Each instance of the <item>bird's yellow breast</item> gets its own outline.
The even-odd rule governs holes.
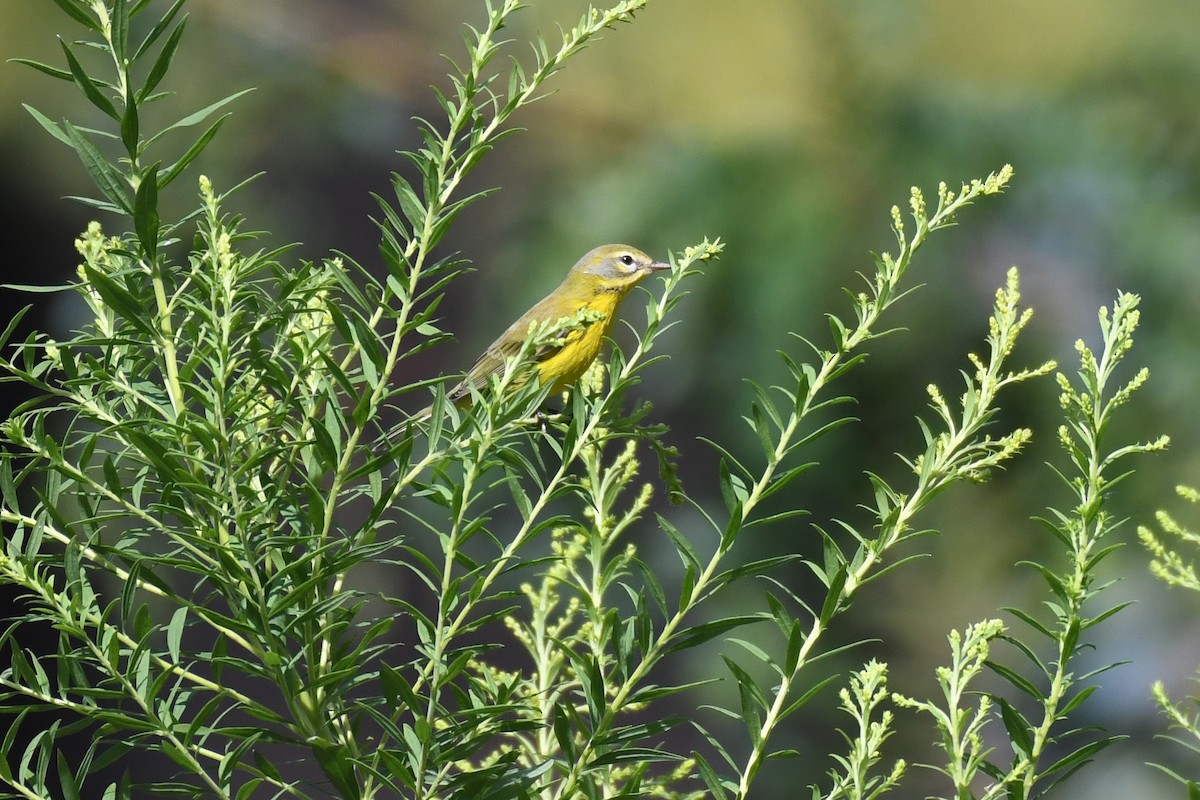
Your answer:
[[[604,318],[579,329],[568,331],[564,345],[555,352],[539,362],[537,366],[539,379],[543,384],[551,384],[551,394],[562,392],[582,375],[599,353],[606,337],[611,330],[615,320],[617,309],[624,292],[602,289],[593,293],[576,311],[586,309],[604,314]]]

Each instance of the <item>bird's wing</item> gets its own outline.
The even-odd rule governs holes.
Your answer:
[[[507,339],[503,335],[483,352],[468,372],[466,377],[449,394],[451,400],[458,401],[468,396],[472,388],[479,390],[486,387],[491,377],[502,373],[506,359],[512,358],[519,350],[521,342]]]
[[[481,390],[487,386],[491,378],[502,374],[506,361],[515,357],[519,352],[531,322],[527,314],[515,322],[499,337],[485,349],[470,369],[465,378],[449,394],[450,399],[458,401],[468,397],[472,389]]]
[[[501,375],[506,361],[515,357],[520,351],[531,325],[547,317],[548,311],[543,308],[548,298],[535,306],[515,322],[489,346],[483,352],[468,372],[466,378],[449,393],[450,400],[458,401],[468,397],[472,387],[478,390],[485,388],[492,377]],[[583,335],[582,329],[575,329],[540,345],[531,355],[531,363],[540,363]]]

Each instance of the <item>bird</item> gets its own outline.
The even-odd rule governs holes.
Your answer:
[[[657,261],[637,248],[622,244],[607,244],[592,249],[573,265],[560,285],[521,316],[484,350],[462,380],[446,394],[460,409],[469,406],[473,397],[472,391],[486,391],[491,377],[502,374],[506,362],[517,355],[533,328],[575,318],[584,312],[584,318],[557,337],[539,346],[531,355],[539,383],[550,386],[550,394],[562,393],[583,374],[599,353],[614,324],[620,303],[634,287],[651,274],[672,268],[669,263]],[[432,411],[430,406],[415,417],[427,418]],[[517,389],[525,379],[510,384],[511,389]]]

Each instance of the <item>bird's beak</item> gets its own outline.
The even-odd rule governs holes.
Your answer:
[[[671,269],[671,264],[663,262],[653,262],[645,267],[649,271],[658,271]]]

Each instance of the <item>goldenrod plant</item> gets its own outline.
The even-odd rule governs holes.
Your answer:
[[[1057,433],[1066,461],[1051,468],[1070,492],[1070,505],[1051,509],[1039,521],[1065,555],[1060,567],[1030,561],[1025,564],[1042,575],[1049,592],[1040,612],[1014,607],[1004,609],[1023,628],[1024,636],[994,618],[950,634],[952,662],[936,671],[943,696],[940,703],[896,696],[897,703],[929,713],[938,731],[938,743],[948,758],[944,765],[926,765],[944,774],[953,788],[944,797],[986,799],[1043,797],[1121,737],[1075,725],[1072,714],[1101,687],[1096,678],[1116,665],[1114,661],[1082,671],[1080,654],[1093,648],[1089,632],[1128,604],[1095,607],[1108,583],[1098,581],[1100,564],[1120,546],[1112,536],[1121,523],[1106,507],[1111,488],[1130,473],[1115,471],[1129,456],[1161,450],[1169,443],[1165,436],[1150,442],[1115,446],[1108,432],[1116,413],[1127,404],[1149,376],[1144,368],[1122,383],[1116,374],[1133,344],[1133,335],[1139,324],[1138,297],[1122,292],[1111,309],[1099,309],[1102,348],[1096,353],[1081,340],[1075,342],[1080,361],[1074,382],[1062,371],[1057,376],[1064,421]],[[1005,679],[1013,691],[985,693],[970,687],[985,666]],[[1010,745],[1005,764],[988,744],[984,726],[998,721]],[[1003,659],[991,649],[996,640],[1008,643],[1015,658]]]
[[[463,194],[464,180],[567,62],[604,32],[632,19],[650,0],[626,0],[595,9],[531,48],[501,37],[520,2],[488,0],[437,98],[443,117],[415,122],[423,144],[405,153],[417,177],[393,174],[391,196],[379,196],[380,264],[359,264],[346,255],[302,263],[285,248],[264,250],[237,208],[238,192],[187,170],[221,128],[234,93],[157,130],[146,126],[183,51],[186,0],[54,0],[81,41],[62,44],[62,64],[24,63],[76,88],[107,124],[89,128],[29,110],[41,127],[77,154],[96,189],[82,201],[106,216],[78,236],[79,275],[61,290],[81,297],[88,317],[73,336],[12,341],[17,319],[4,332],[3,379],[37,391],[0,426],[1,580],[21,588],[26,604],[8,613],[0,637],[1,782],[7,797],[417,798],[755,797],[765,762],[799,755],[774,742],[831,683],[814,664],[848,654],[864,658],[841,694],[847,752],[829,752],[829,779],[812,797],[867,799],[903,791],[908,759],[882,756],[900,716],[890,706],[916,707],[933,718],[955,797],[1039,797],[1114,737],[1090,735],[1071,756],[1046,765],[1048,745],[1072,736],[1070,716],[1097,686],[1071,667],[1088,631],[1119,608],[1092,612],[1094,572],[1115,522],[1105,508],[1114,460],[1166,444],[1108,446],[1107,422],[1145,377],[1114,391],[1110,381],[1136,326],[1135,298],[1125,294],[1101,321],[1105,345],[1098,356],[1082,345],[1079,381],[1061,379],[1071,507],[1044,520],[1069,557],[1064,571],[1038,566],[1055,597],[1050,618],[1012,608],[1028,639],[991,620],[950,635],[953,663],[938,672],[944,699],[892,698],[884,664],[830,634],[857,597],[922,552],[921,512],[953,485],[982,482],[1013,462],[1034,433],[996,428],[1005,391],[1055,370],[1051,361],[1012,365],[1029,318],[1015,268],[997,293],[981,354],[967,354],[958,391],[930,385],[919,450],[903,455],[904,477],[888,481],[864,463],[861,504],[817,525],[802,522],[811,445],[851,421],[837,381],[862,363],[893,309],[914,287],[915,257],[931,236],[1009,186],[1012,167],[927,195],[916,188],[890,219],[895,249],[879,254],[821,340],[798,336],[780,351],[783,382],[753,386],[745,416],[751,445],[716,442],[718,503],[682,485],[670,436],[635,386],[663,355],[660,339],[724,246],[715,238],[677,248],[625,305],[641,304],[630,346],[612,347],[561,395],[528,376],[541,350],[603,320],[588,312],[537,322],[499,366],[468,388],[470,404],[451,394],[463,375],[413,376],[411,356],[443,342],[438,302],[465,266],[449,246],[458,212],[488,193]],[[756,528],[797,544],[786,554],[747,560],[738,544]],[[39,654],[20,645],[25,627],[47,622],[59,633],[56,652]],[[985,664],[1008,680],[1021,699],[966,690]],[[680,655],[721,652],[697,679],[672,677]],[[669,576],[642,557],[652,542],[671,548],[679,565]],[[198,191],[193,212],[167,219],[160,198]],[[1008,736],[1010,766],[981,742],[986,724]],[[174,776],[139,778],[137,757],[157,754]],[[996,660],[997,642],[1011,642],[1027,670]],[[207,125],[175,152],[162,135]],[[801,588],[779,577],[796,565],[809,581]],[[717,735],[726,717],[736,720],[745,736]],[[67,742],[87,737],[81,758],[65,757]],[[720,603],[736,586],[743,596],[737,613]],[[702,690],[717,681],[734,688],[727,696]],[[820,558],[801,556],[817,540]]]
[[[1187,554],[1174,550],[1170,543],[1178,543],[1193,552],[1200,543],[1200,534],[1181,523],[1167,511],[1159,510],[1156,515],[1161,533],[1157,534],[1147,526],[1140,526],[1137,533],[1152,557],[1151,572],[1170,586],[1200,592],[1200,580],[1194,563]],[[1160,679],[1152,687],[1153,696],[1163,714],[1168,720],[1171,733],[1165,737],[1194,754],[1200,754],[1200,696],[1190,695],[1182,701],[1172,697]],[[1190,798],[1200,796],[1200,769],[1195,768],[1196,758],[1192,756],[1190,776],[1162,764],[1155,765],[1184,785]],[[1176,487],[1177,495],[1190,503],[1200,503],[1200,491],[1184,484]]]

